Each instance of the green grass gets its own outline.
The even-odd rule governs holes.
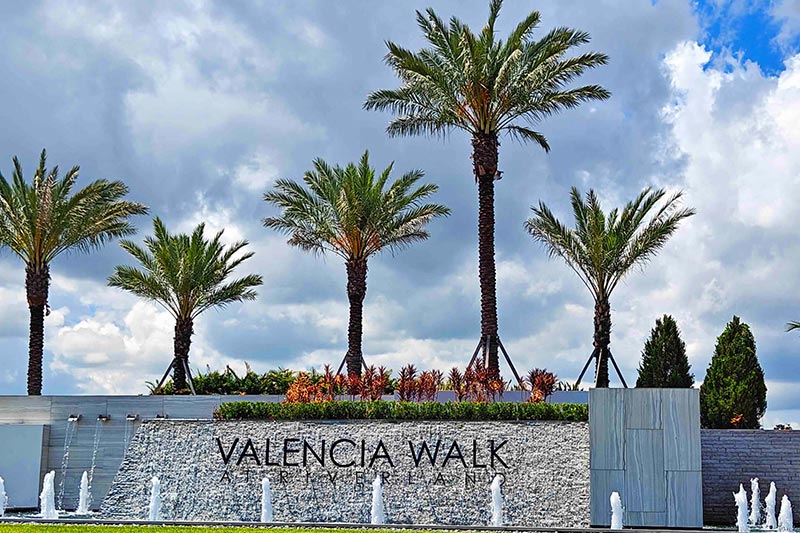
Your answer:
[[[436,402],[374,401],[330,401],[315,403],[277,403],[242,401],[222,404],[214,413],[214,417],[219,420],[353,420],[358,419],[381,420],[438,420],[483,421],[503,420],[508,421],[550,420],[569,421],[588,421],[588,404],[515,403],[511,402],[482,403],[465,401],[440,403]]]
[[[230,532],[243,533],[253,526],[233,527],[174,526],[98,525],[37,524],[20,523],[22,524],[0,524],[0,533],[52,533],[58,531],[64,531],[68,533],[199,533],[226,533]],[[367,531],[371,533],[387,533],[392,530],[364,529],[352,529],[292,528],[259,527],[254,522],[254,525],[259,533],[363,533]],[[421,533],[435,533],[422,531]]]

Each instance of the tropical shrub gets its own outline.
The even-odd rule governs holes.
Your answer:
[[[661,318],[656,320],[656,324],[645,344],[642,354],[642,359],[638,371],[637,388],[691,388],[694,383],[694,376],[691,372],[691,368],[685,349],[685,345],[680,336],[680,332],[674,319],[669,315],[665,315]]]
[[[715,351],[700,389],[701,422],[703,427],[724,429],[731,428],[758,428],[767,406],[766,394],[767,390],[762,369],[757,358],[755,341],[749,326],[735,315],[717,340]]]
[[[210,395],[214,394],[227,395],[284,395],[297,375],[294,371],[281,368],[270,370],[262,375],[253,371],[249,365],[245,362],[245,374],[241,377],[227,365],[223,371],[212,371],[208,366],[205,373],[198,372],[192,377],[196,395]],[[163,394],[170,395],[174,393],[173,383],[169,379],[161,389],[157,389],[157,383],[147,382],[150,394]]]
[[[554,393],[557,380],[556,375],[544,369],[533,368],[529,373],[526,380],[531,392],[530,402],[543,402]]]
[[[466,369],[463,374],[455,367],[449,373],[447,388],[454,391],[458,401],[491,402],[501,397],[509,385],[501,379],[498,373],[486,367],[481,359],[477,359],[474,364]]]
[[[213,412],[216,420],[339,420],[362,419],[411,420],[461,420],[472,421],[495,420],[543,420],[588,421],[588,406],[584,404],[566,404],[499,402],[492,403],[478,402],[422,402],[380,401],[332,401],[296,403],[242,402],[229,402],[223,404]]]

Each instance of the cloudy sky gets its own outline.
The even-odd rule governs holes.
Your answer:
[[[424,369],[466,364],[479,332],[476,236],[477,203],[466,135],[455,133],[444,140],[386,137],[387,115],[362,110],[363,99],[372,90],[398,85],[383,60],[386,38],[416,49],[422,45],[413,12],[431,5],[443,16],[456,15],[477,27],[486,19],[485,1],[426,1],[382,2],[348,0],[339,2],[46,2],[0,3],[0,81],[0,169],[8,176],[14,154],[30,172],[44,146],[51,164],[81,166],[82,183],[101,177],[125,180],[134,199],[145,203],[173,229],[188,230],[201,221],[232,239],[247,238],[256,254],[246,268],[265,277],[258,301],[207,313],[198,322],[191,354],[192,366],[243,369],[245,360],[259,372],[278,366],[300,369],[339,362],[345,350],[347,312],[344,269],[337,257],[317,258],[291,248],[259,223],[270,211],[260,198],[277,177],[299,178],[315,157],[346,164],[369,148],[376,166],[395,161],[397,173],[419,167],[441,188],[437,199],[453,208],[453,216],[432,224],[430,240],[398,254],[377,256],[370,263],[364,346],[368,362],[396,368],[409,361]],[[501,335],[519,368],[545,367],[573,381],[591,349],[592,300],[566,266],[549,259],[522,229],[532,204],[544,199],[560,216],[568,216],[568,188],[595,188],[608,208],[624,202],[648,185],[682,190],[697,212],[645,271],[632,273],[614,294],[612,348],[628,381],[634,382],[641,348],[656,317],[668,312],[678,319],[696,377],[702,381],[717,337],[734,313],[752,325],[769,388],[767,424],[800,421],[800,335],[784,333],[785,322],[800,319],[800,128],[800,1],[512,1],[505,7],[499,26],[503,32],[534,7],[542,12],[543,29],[565,24],[591,32],[591,48],[609,54],[610,64],[584,78],[611,89],[613,98],[553,117],[541,126],[554,149],[549,153],[504,139],[499,167],[506,172],[496,191],[498,288]],[[88,256],[63,256],[52,265],[51,314],[46,320],[45,393],[143,393],[170,361],[173,323],[164,312],[104,284],[114,265],[128,260],[115,243]],[[23,266],[6,251],[0,257],[0,394],[25,392],[27,325]],[[149,231],[149,219],[140,216],[138,240]]]

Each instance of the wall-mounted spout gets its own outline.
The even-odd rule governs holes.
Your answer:
[[[102,414],[97,416],[97,420],[101,422],[106,422],[110,421],[111,417],[110,415],[106,414],[104,415]]]
[[[67,419],[67,422],[77,422],[81,419],[82,415],[78,414],[70,414]]]
[[[126,421],[132,422],[138,420],[139,420],[139,414],[127,414],[126,417]]]

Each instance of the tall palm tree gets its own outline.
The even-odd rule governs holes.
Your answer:
[[[131,216],[147,213],[146,207],[141,204],[122,200],[128,192],[128,188],[120,181],[97,180],[72,194],[79,174],[79,166],[71,168],[63,178],[59,178],[57,166],[48,171],[46,167],[46,151],[43,150],[31,184],[25,181],[21,165],[17,157],[13,159],[14,169],[10,183],[0,172],[0,247],[7,247],[25,263],[27,300],[30,314],[29,349],[27,388],[29,395],[42,395],[42,369],[44,338],[44,316],[49,313],[48,300],[51,262],[64,251],[88,252],[101,247],[110,239],[135,233],[135,228],[127,221]]]
[[[114,274],[107,279],[110,286],[117,287],[158,304],[168,311],[175,320],[174,335],[174,355],[170,367],[173,373],[173,388],[176,392],[186,390],[189,367],[188,361],[195,320],[198,315],[211,308],[218,307],[223,308],[232,303],[255,299],[257,294],[254,288],[263,284],[261,276],[251,274],[238,279],[228,280],[234,270],[243,262],[253,256],[253,252],[238,253],[248,245],[247,241],[238,241],[226,247],[221,241],[223,230],[209,240],[204,235],[205,225],[201,223],[190,234],[170,234],[160,219],[156,217],[153,221],[154,236],[145,238],[143,247],[128,240],[121,241],[119,245],[140,263],[142,269],[129,266],[116,266]]]
[[[504,132],[522,142],[532,142],[549,152],[549,144],[544,134],[534,129],[547,117],[564,109],[577,107],[584,101],[607,99],[611,93],[596,84],[569,88],[570,83],[587,70],[605,64],[608,57],[600,52],[566,56],[576,47],[590,42],[588,33],[563,27],[553,29],[537,40],[533,34],[540,21],[539,13],[532,10],[503,41],[495,34],[495,25],[503,0],[491,0],[488,22],[477,36],[467,25],[453,17],[448,25],[430,8],[423,13],[417,11],[417,22],[429,46],[415,53],[389,41],[386,61],[403,83],[398,89],[376,91],[368,96],[364,108],[389,111],[396,115],[387,128],[389,136],[412,135],[443,135],[454,128],[464,130],[471,136],[473,169],[479,203],[478,226],[479,274],[481,296],[481,346],[490,371],[499,373],[498,346],[500,342],[498,334],[494,232],[494,181],[502,175],[498,167],[499,136]]]
[[[594,350],[578,380],[580,382],[591,360],[596,362],[595,383],[596,387],[609,387],[608,362],[610,358],[624,386],[624,380],[610,352],[611,314],[610,297],[617,285],[634,267],[642,266],[652,259],[677,229],[680,222],[695,213],[694,209],[679,207],[682,192],[667,197],[664,190],[653,191],[647,188],[621,210],[615,208],[606,216],[594,191],[590,189],[584,200],[574,186],[571,191],[571,200],[576,228],[566,228],[543,202],[532,208],[534,216],[526,222],[526,228],[532,237],[545,245],[551,257],[561,257],[578,276],[595,299],[594,324]],[[660,208],[655,206],[666,197]],[[645,220],[653,209],[652,217]]]
[[[363,303],[367,288],[366,282],[369,257],[385,249],[394,251],[430,237],[425,227],[433,218],[449,215],[449,209],[442,205],[424,202],[439,189],[435,184],[416,184],[425,175],[419,170],[408,172],[387,186],[393,163],[378,174],[369,164],[368,152],[364,152],[358,164],[352,163],[345,166],[331,166],[320,158],[314,161],[312,170],[306,172],[303,178],[305,185],[289,180],[277,180],[274,190],[265,194],[264,199],[282,210],[281,216],[264,219],[264,225],[289,235],[288,243],[304,250],[320,253],[331,252],[345,260],[347,274],[347,291],[349,302],[348,350],[345,357],[348,374],[360,375],[363,364],[362,343],[362,325]]]

